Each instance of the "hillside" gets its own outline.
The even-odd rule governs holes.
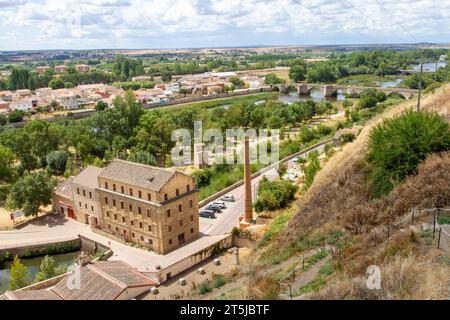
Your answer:
[[[280,213],[288,223],[276,227],[282,231],[266,244],[257,246],[252,256],[241,268],[240,274],[229,287],[242,286],[242,290],[227,292],[225,286],[221,291],[220,298],[273,299],[289,299],[289,288],[294,299],[447,299],[450,282],[450,247],[438,250],[432,235],[432,214],[418,215],[411,226],[409,215],[412,209],[420,210],[439,207],[450,208],[450,151],[429,155],[419,166],[415,174],[409,175],[403,183],[398,183],[387,196],[376,199],[372,197],[366,179],[366,156],[368,148],[368,140],[371,130],[385,119],[392,118],[416,106],[415,101],[407,101],[402,104],[390,107],[368,122],[355,141],[346,145],[329,159],[316,176],[313,185],[294,206]],[[449,120],[450,86],[446,86],[423,98],[423,109],[438,112]],[[381,271],[381,290],[371,290],[367,289],[367,267],[377,265]],[[405,218],[405,222],[396,228],[388,227]]]
[[[333,260],[334,265],[341,271],[330,277],[322,289],[310,294],[310,298],[329,298],[334,299],[357,298],[409,298],[413,299],[446,298],[450,271],[449,258],[441,251],[436,250],[427,233],[421,229],[420,222],[431,222],[433,217],[427,216],[416,222],[417,226],[413,235],[408,228],[388,230],[388,225],[393,224],[414,209],[442,208],[450,206],[450,152],[429,156],[419,167],[417,174],[409,177],[404,183],[399,185],[386,197],[379,199],[371,199],[365,179],[364,157],[366,157],[368,136],[373,127],[385,118],[390,118],[415,105],[407,102],[402,105],[389,109],[364,128],[356,141],[344,147],[343,151],[335,155],[318,174],[312,187],[303,200],[298,203],[298,211],[277,240],[275,246],[287,246],[313,235],[326,235],[339,230],[346,239],[346,244]],[[448,119],[450,87],[446,86],[424,100],[424,109],[438,112]],[[382,290],[367,290],[365,271],[370,264],[380,266],[382,273]],[[389,243],[387,239],[387,232],[391,233]]]

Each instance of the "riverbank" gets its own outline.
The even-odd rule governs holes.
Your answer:
[[[79,251],[78,251],[68,253],[51,255],[54,260],[57,268],[66,268],[75,262],[79,254]],[[29,258],[25,258],[21,259],[21,263],[28,269],[30,276],[31,280],[35,279],[36,275],[40,270],[40,266],[45,256],[41,256],[39,257]],[[7,291],[9,286],[10,273],[10,269],[12,262],[5,262],[0,264],[0,294],[1,294]]]

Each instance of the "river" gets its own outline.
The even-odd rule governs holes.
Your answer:
[[[281,93],[273,98],[273,101],[281,102],[287,104],[291,104],[295,102],[303,102],[311,100],[318,103],[324,101],[334,102],[335,101],[341,101],[345,99],[345,97],[343,93],[339,91],[337,96],[324,98],[323,90],[315,88],[311,90],[311,95],[305,95],[299,96],[296,90],[289,93]],[[213,108],[223,108],[227,109],[232,105],[228,104],[223,105],[219,105]],[[260,105],[266,102],[265,100],[259,100],[255,102],[256,105]]]
[[[10,274],[10,270],[9,269],[12,263],[8,261],[0,265],[0,294],[1,294],[8,290]],[[35,257],[33,258],[22,258],[21,261],[28,268],[32,281],[39,270],[40,264],[44,257]],[[56,255],[52,256],[55,261],[58,265],[64,265],[69,266],[77,259],[79,252],[71,252],[73,253],[68,253]]]
[[[432,62],[428,63],[424,63],[423,66],[423,70],[426,71],[431,72],[435,72],[436,70],[436,64],[435,62]],[[444,67],[448,64],[444,61],[441,61],[437,63],[438,69],[442,67]],[[419,64],[415,65],[413,65],[413,69],[416,70],[420,70],[421,65]]]

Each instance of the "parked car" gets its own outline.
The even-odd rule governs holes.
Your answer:
[[[225,202],[219,200],[215,201],[211,204],[219,206],[223,209],[227,208],[226,207]]]
[[[223,210],[222,209],[220,206],[212,204],[208,205],[206,208],[206,210],[209,210],[219,213]]]
[[[235,200],[234,196],[230,195],[226,195],[222,197],[221,200],[223,201],[230,202],[234,202]]]
[[[203,210],[199,212],[199,215],[200,217],[212,219],[216,217],[214,211],[208,210]]]

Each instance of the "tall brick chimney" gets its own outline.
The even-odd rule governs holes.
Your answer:
[[[250,153],[249,146],[249,141],[248,137],[245,137],[244,148],[244,186],[245,190],[244,199],[244,222],[249,223],[253,220],[252,195],[251,184],[250,156],[249,153]]]

